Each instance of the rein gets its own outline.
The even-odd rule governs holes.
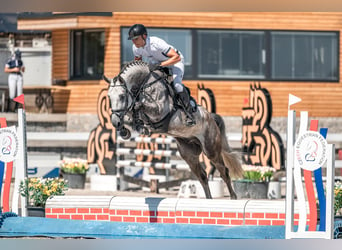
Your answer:
[[[133,113],[138,112],[139,108],[135,109],[137,103],[139,103],[138,98],[142,93],[144,89],[151,86],[157,82],[161,80],[166,85],[165,81],[167,78],[164,73],[160,75],[154,72],[150,72],[146,75],[141,84],[137,86],[133,85],[131,89],[128,89],[126,80],[121,76],[124,72],[126,68],[123,68],[120,72],[115,78],[114,76],[112,83],[116,82],[118,80],[121,82],[120,87],[124,88],[125,97],[125,101],[124,108],[119,110],[112,110],[113,114],[114,112],[120,120],[120,125],[118,129],[119,130],[123,128],[124,123],[123,121],[128,112],[133,111]],[[154,123],[147,117],[146,117],[149,121],[150,125],[155,128],[161,128],[168,129],[164,127],[169,123],[171,117],[175,111],[173,108],[172,111],[167,115],[161,121]],[[152,75],[155,79],[149,83],[148,81]],[[132,102],[129,105],[129,97],[131,97]],[[117,86],[112,84],[111,87]],[[167,89],[169,89],[167,85]]]

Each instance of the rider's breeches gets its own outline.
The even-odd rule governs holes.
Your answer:
[[[9,94],[9,98],[12,99],[13,99],[18,96],[22,94],[23,86],[23,79],[22,75],[18,74],[10,73],[8,78]]]
[[[173,86],[177,93],[183,92],[184,88],[182,81],[184,73],[184,63],[181,61],[171,67],[173,76]]]

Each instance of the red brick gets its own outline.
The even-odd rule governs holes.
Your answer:
[[[246,219],[245,222],[246,225],[258,225],[258,220],[252,219]]]
[[[129,212],[131,216],[141,216],[142,215],[142,211],[140,210],[130,210],[130,212]]]
[[[261,226],[267,225],[271,225],[271,221],[269,220],[259,220],[258,223],[258,225],[263,225]]]
[[[193,224],[202,224],[202,219],[200,218],[190,218],[190,222],[188,223]]]
[[[210,217],[215,217],[222,218],[223,217],[223,213],[221,212],[210,212]]]
[[[72,216],[71,214],[71,219],[76,220],[83,220],[83,215],[73,214]]]
[[[157,223],[157,218],[155,217],[150,217],[149,220],[150,223]]]
[[[148,217],[137,217],[136,220],[137,222],[148,223],[149,219]]]
[[[178,217],[180,218],[176,218],[176,223],[184,223],[188,224],[189,220],[188,218],[184,218]]]
[[[265,218],[273,219],[277,219],[278,218],[278,214],[276,213],[266,213],[265,216]]]
[[[120,216],[110,216],[110,221],[122,222],[122,217]]]
[[[103,212],[102,208],[90,208],[90,213],[100,214],[104,213]]]
[[[245,213],[245,218],[251,218],[251,213]],[[239,218],[243,218],[243,216],[241,217],[239,212],[238,216]],[[241,215],[243,215],[242,213]]]
[[[90,215],[86,214],[85,216],[84,214],[84,220],[96,220],[96,215]]]
[[[135,217],[131,217],[127,216],[128,217],[124,216],[123,218],[123,222],[135,222]]]
[[[216,224],[216,219],[208,219],[204,218],[203,220],[203,224]]]
[[[109,212],[110,215],[115,215],[116,214],[116,210],[114,209],[110,209]]]
[[[70,215],[60,214],[59,216],[58,214],[58,219],[70,219]]]
[[[163,218],[163,223],[175,223],[175,218]]]
[[[230,220],[228,219],[217,219],[217,224],[226,225],[230,225]]]
[[[157,211],[156,214],[157,218],[159,216],[164,217],[168,217],[169,215],[168,211]]]
[[[294,214],[294,219],[299,219],[299,214]]]
[[[196,212],[194,211],[183,211],[183,216],[190,217],[195,217],[196,216]]]
[[[252,214],[251,218],[265,218],[265,214],[263,213],[252,213],[251,216]]]
[[[175,215],[180,217],[181,215],[182,217],[182,211],[176,211]]]
[[[71,213],[75,214],[77,209],[75,208],[65,208],[65,213]]]
[[[97,215],[97,220],[104,220],[108,221],[109,220],[109,216],[105,214],[99,214],[101,215]]]
[[[197,217],[209,217],[209,212],[201,211],[197,211]]]
[[[59,217],[57,215],[51,214],[46,214],[46,218],[52,218],[56,219]]]
[[[285,225],[285,221],[283,220],[272,220],[272,225]]]
[[[285,213],[281,213],[280,215],[279,213],[279,219],[285,219],[286,217]]]
[[[63,214],[64,212],[64,208],[52,208],[51,214],[52,213],[56,213]]]
[[[109,209],[107,208],[103,208],[103,213],[109,214],[107,213],[109,213]]]
[[[146,211],[143,211],[143,216],[155,216],[155,211],[151,211],[150,210]]]
[[[157,223],[163,223],[163,218],[161,217],[157,217]]]
[[[129,214],[128,210],[116,210],[116,214],[119,215],[128,215]]]
[[[77,213],[89,213],[89,208],[77,208]]]
[[[244,214],[242,213],[237,213],[237,218],[244,218]],[[246,212],[246,214],[247,214],[247,213]],[[248,214],[248,216],[249,216],[249,215]]]
[[[243,221],[241,220],[235,220],[231,219],[231,225],[243,225]]]
[[[173,211],[170,211],[169,213],[169,217],[175,217],[176,215],[177,214]]]
[[[224,218],[237,218],[237,213],[229,212],[224,212]]]
[[[50,208],[45,208],[45,214],[51,213],[52,209]]]

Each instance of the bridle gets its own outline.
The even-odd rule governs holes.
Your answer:
[[[110,87],[115,89],[116,88],[120,88],[124,89],[124,99],[125,97],[123,108],[117,109],[113,109],[113,107],[111,107],[112,114],[116,115],[120,120],[119,125],[118,123],[117,129],[120,130],[123,128],[124,124],[124,118],[127,113],[133,109],[134,103],[133,99],[134,100],[132,92],[128,89],[125,81],[121,76],[121,71],[120,74],[112,79],[111,84],[110,82]],[[129,105],[129,98],[131,98],[132,101]],[[115,84],[118,80],[121,83],[119,84]]]
[[[148,85],[149,86],[162,79],[162,77],[157,75],[156,76],[154,72],[150,72],[145,78],[137,89],[128,89],[125,79],[120,75],[124,72],[124,69],[122,69],[119,74],[110,81],[110,87],[115,88],[119,88],[119,87],[124,89],[124,96],[125,100],[123,107],[119,109],[113,109],[113,107],[111,107],[112,115],[115,115],[119,120],[117,126],[114,125],[118,131],[119,130],[124,129],[124,118],[127,114],[128,112],[133,111],[136,102],[138,97],[143,90],[144,86]],[[155,76],[155,80],[147,84],[147,82],[151,74]],[[120,84],[115,84],[115,82],[120,82]],[[131,102],[128,101],[131,100]]]

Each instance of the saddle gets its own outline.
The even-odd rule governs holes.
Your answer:
[[[166,85],[170,90],[169,92],[171,96],[174,100],[174,104],[176,105],[176,108],[178,108],[182,109],[187,112],[187,110],[184,110],[185,108],[179,96],[176,91],[173,87],[173,77],[171,69],[170,69],[166,67],[159,67],[158,70],[163,73],[164,73],[166,77],[165,78],[168,84]],[[196,101],[191,95],[190,89],[188,87],[184,85],[184,87],[190,98],[190,102],[191,102],[194,104],[192,112],[196,112],[197,108],[197,105]]]

